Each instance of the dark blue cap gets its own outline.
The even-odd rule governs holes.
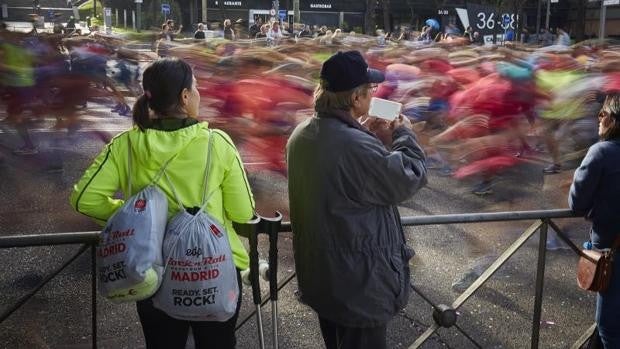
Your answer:
[[[327,82],[325,89],[332,92],[341,92],[351,90],[359,86],[370,83],[382,83],[385,79],[384,74],[378,70],[369,68],[362,55],[357,51],[337,52],[324,62],[321,70],[320,77]]]

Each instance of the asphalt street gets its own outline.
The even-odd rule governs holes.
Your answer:
[[[46,234],[55,232],[92,231],[99,227],[73,211],[67,200],[72,186],[102,147],[101,134],[113,135],[130,126],[130,119],[108,113],[111,106],[103,102],[90,105],[84,112],[82,128],[70,136],[64,129],[53,129],[54,119],[42,119],[33,124],[35,141],[39,144],[39,155],[15,156],[11,152],[22,144],[7,122],[0,120],[0,156],[5,157],[0,167],[0,234]],[[406,229],[408,242],[417,252],[411,262],[413,284],[435,303],[450,304],[459,295],[458,288],[469,283],[523,232],[532,222],[495,223],[410,227]],[[567,170],[555,175],[542,176],[545,154],[539,154],[536,159],[508,171],[495,181],[493,194],[481,197],[468,193],[474,183],[439,176],[435,170],[431,170],[428,186],[399,207],[403,216],[477,212],[493,212],[561,208],[566,208],[566,195],[572,172]],[[80,257],[0,326],[0,348],[90,348],[90,283],[89,254]],[[459,309],[458,326],[484,348],[529,348],[532,321],[538,235],[534,235],[479,291]],[[594,297],[577,288],[574,275],[576,257],[569,249],[548,250],[540,340],[540,348],[567,348],[592,324],[594,313]],[[2,269],[0,280],[0,311],[4,310],[77,250],[79,246],[39,247],[0,250]],[[323,348],[316,317],[309,308],[299,303],[296,297],[296,280],[292,279],[280,292],[279,311],[279,348]],[[98,343],[100,348],[143,348],[144,344],[134,304],[111,304],[99,296],[98,301]],[[432,323],[431,308],[419,295],[412,294],[408,306],[389,324],[387,345],[391,348],[406,348]],[[287,215],[286,179],[280,174],[250,169],[250,177],[260,213],[267,216],[277,209]],[[476,348],[474,344],[453,327],[439,330],[422,348]],[[290,233],[283,233],[279,241],[279,279],[283,280],[294,271]],[[587,236],[587,224],[581,219],[564,219],[556,221],[579,245]],[[256,324],[253,317],[238,332],[238,348],[257,348]],[[253,311],[249,287],[245,287],[240,320]],[[271,308],[262,308],[268,347],[271,342]],[[244,162],[256,162],[241,146]],[[266,241],[261,241],[261,257],[267,257]]]

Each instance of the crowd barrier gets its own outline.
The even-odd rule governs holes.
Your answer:
[[[418,348],[436,331],[441,327],[448,328],[453,327],[471,341],[473,345],[480,348],[480,344],[457,324],[458,316],[457,310],[518,250],[522,247],[526,241],[538,232],[539,234],[534,306],[532,318],[531,348],[538,348],[546,258],[546,243],[549,226],[555,231],[558,237],[568,245],[577,255],[580,250],[553,221],[555,219],[578,217],[573,211],[565,209],[550,210],[438,215],[402,217],[402,225],[409,226],[455,224],[514,221],[534,221],[472,284],[449,305],[435,304],[412,283],[412,290],[432,306],[434,323],[408,348]],[[82,245],[76,254],[69,258],[59,267],[42,280],[35,288],[22,297],[0,315],[0,324],[23,305],[47,283],[82,254],[89,250],[91,255],[91,315],[92,347],[97,348],[97,314],[96,259],[95,254],[100,232],[76,232],[74,233],[58,233],[31,235],[17,235],[0,237],[0,248],[11,248],[76,244]],[[292,231],[290,222],[280,222],[279,213],[277,218],[256,219],[248,224],[244,235],[250,238],[250,254],[253,264],[257,263],[256,242],[259,233],[267,234],[272,242],[277,240],[277,233]],[[256,309],[244,318],[239,320],[237,329],[241,328],[250,319],[256,315],[259,322],[259,338],[262,339],[262,326],[260,326],[260,308],[275,297],[277,298],[277,292],[295,277],[294,271],[277,283],[277,268],[270,279],[270,293],[263,298],[257,288],[253,288],[253,297]],[[574,349],[582,347],[596,328],[594,324],[570,347]],[[273,257],[270,250],[271,263],[276,266],[277,250]],[[277,324],[277,302],[273,302],[276,318],[272,320]],[[274,339],[277,344],[277,326],[274,326]],[[258,273],[254,272],[254,281],[258,284]]]

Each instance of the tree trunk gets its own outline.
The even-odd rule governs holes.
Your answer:
[[[293,13],[294,19],[294,23],[301,23],[300,16],[300,0],[293,0],[293,9],[294,15]]]
[[[219,7],[221,22],[220,24],[221,28],[224,28],[223,23],[226,18],[226,14],[224,6],[224,2],[225,1],[221,0],[219,2]],[[276,10],[277,12],[277,9]]]
[[[575,29],[574,35],[577,42],[585,40],[585,27],[587,7],[587,0],[577,0],[576,8],[577,14],[576,12]]]
[[[372,35],[374,35],[375,29],[375,16],[376,4],[376,0],[367,0],[366,3],[366,10],[364,24],[364,30],[365,34]]]
[[[414,7],[411,0],[407,0],[407,3],[409,8],[411,12],[411,18],[410,25],[410,29],[414,29],[413,28],[414,21],[416,14],[414,10]]]
[[[391,32],[390,13],[391,13],[390,9],[391,7],[390,0],[383,0],[382,2],[383,16],[383,26],[384,30],[386,33]]]

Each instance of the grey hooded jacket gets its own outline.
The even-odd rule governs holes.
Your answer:
[[[414,253],[406,244],[396,205],[411,196],[426,184],[425,156],[412,131],[402,126],[393,132],[393,143],[391,152],[371,133],[349,116],[340,111],[311,118],[299,125],[292,134],[287,145],[290,208],[296,271],[302,301],[311,307],[322,317],[343,326],[354,327],[373,327],[385,325],[408,301],[410,276],[408,262]]]

